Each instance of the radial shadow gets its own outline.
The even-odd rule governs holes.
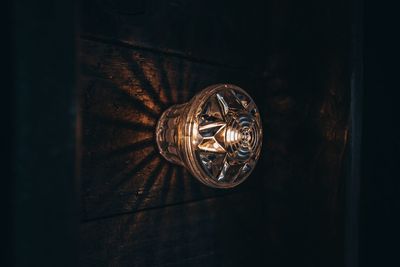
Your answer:
[[[160,77],[160,82],[161,86],[164,91],[167,98],[167,104],[170,105],[174,103],[174,101],[172,95],[172,88],[171,88],[167,73],[167,71],[164,65],[165,63],[163,57],[157,57],[155,61],[155,65],[158,70]]]
[[[168,169],[166,175],[162,178],[163,180],[161,187],[161,190],[159,198],[159,202],[162,206],[163,203],[167,203],[168,199],[168,196],[170,192],[170,188],[172,187],[173,189],[174,185],[174,179],[175,169],[171,164],[165,163],[168,167]]]
[[[141,207],[145,200],[151,201],[153,200],[148,198],[148,195],[151,190],[157,179],[165,179],[161,175],[160,177],[161,171],[162,173],[163,168],[169,168],[171,167],[164,162],[160,160],[157,165],[149,175],[142,186],[141,187],[142,194],[136,200],[134,206],[131,207],[131,210],[134,211],[138,210]]]
[[[185,95],[183,91],[184,90],[183,86],[184,82],[184,77],[186,74],[184,71],[184,62],[181,58],[178,62],[178,69],[177,73],[179,73],[178,77],[177,78],[177,84],[176,88],[177,92],[177,99],[179,103],[181,103],[185,101]]]
[[[124,98],[129,100],[132,104],[134,108],[143,113],[151,117],[157,121],[161,114],[155,110],[145,105],[142,101],[131,95],[127,92],[123,90],[115,84],[113,84],[115,88],[117,93]]]
[[[83,167],[89,188],[85,188],[91,207],[99,206],[100,210],[92,214],[106,213],[100,216],[121,212],[127,209],[134,211],[138,209],[173,203],[190,199],[194,196],[201,197],[202,193],[194,185],[192,190],[187,187],[193,182],[186,181],[190,177],[183,177],[183,167],[175,167],[161,159],[155,140],[155,126],[162,112],[167,106],[185,102],[196,83],[192,84],[185,79],[190,77],[190,72],[186,67],[184,59],[175,59],[167,64],[163,57],[155,57],[140,59],[132,51],[128,49],[119,53],[119,57],[124,61],[117,64],[122,67],[119,75],[115,69],[101,73],[102,80],[98,80],[98,86],[104,86],[98,90],[91,88],[89,93],[96,94],[85,103],[84,126],[89,133],[95,133],[94,138],[88,134],[84,139],[85,158]],[[122,204],[125,199],[130,203],[134,203],[132,207]],[[173,72],[168,69],[169,63],[176,68]],[[130,89],[131,84],[139,84],[139,88]],[[159,193],[159,196],[152,199],[148,195]],[[167,171],[164,177],[159,175]],[[140,196],[136,194],[139,190],[141,191]],[[105,101],[109,95],[110,101]],[[116,192],[121,192],[120,198]],[[157,180],[157,187],[153,186]],[[100,105],[95,101],[101,101]],[[141,150],[147,151],[141,154]],[[170,195],[172,190],[174,194]]]
[[[159,156],[157,152],[153,150],[147,156],[142,159],[136,164],[134,165],[132,169],[131,169],[126,173],[122,176],[123,178],[119,180],[119,182],[114,185],[118,188],[119,188],[129,179],[130,179],[135,176],[135,174],[139,172],[141,170],[147,165],[149,165],[152,161],[157,159]]]
[[[93,115],[88,118],[88,119],[94,122],[111,127],[116,127],[120,128],[129,129],[139,132],[147,132],[154,133],[155,129],[155,128],[154,124],[151,125],[136,121],[131,121],[117,118],[113,118],[107,117],[103,115]]]
[[[160,94],[155,89],[152,85],[150,81],[146,76],[146,75],[143,70],[143,69],[137,61],[131,57],[131,53],[129,52],[124,52],[126,53],[121,53],[121,55],[126,61],[130,69],[135,76],[139,82],[142,88],[146,91],[153,101],[155,105],[157,105],[162,111],[166,108],[165,104],[160,98]]]
[[[154,140],[154,138],[149,138],[142,140],[132,144],[126,145],[120,148],[109,151],[107,151],[104,153],[97,153],[91,157],[92,162],[93,161],[104,160],[109,160],[114,157],[117,156],[131,152],[137,150],[153,146]]]
[[[150,153],[141,159],[141,160],[126,171],[116,176],[112,177],[112,180],[105,185],[107,185],[106,190],[98,191],[103,193],[96,200],[92,200],[91,206],[95,207],[99,210],[94,213],[96,214],[100,213],[100,216],[110,216],[113,214],[117,214],[127,209],[120,205],[120,197],[122,196],[115,192],[127,192],[126,187],[127,184],[132,181],[141,170],[156,163],[156,167],[152,171],[147,178],[150,181],[147,183],[153,182],[154,180],[155,171],[159,172],[161,167],[160,159],[155,151],[151,151]],[[141,202],[140,198],[147,198],[146,194],[147,190],[142,190],[143,193],[140,197],[138,201]],[[129,194],[134,197],[139,192],[132,189]],[[110,186],[114,190],[107,190]],[[140,186],[135,187],[137,190]],[[139,184],[136,181],[135,184]],[[128,208],[131,210],[133,208]]]

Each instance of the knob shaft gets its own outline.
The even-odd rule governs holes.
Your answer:
[[[160,152],[168,161],[186,167],[193,176],[206,185],[217,188],[231,188],[243,182],[253,170],[260,154],[262,142],[262,126],[258,109],[253,100],[244,90],[237,86],[230,84],[218,84],[207,87],[197,94],[187,103],[172,106],[163,113],[157,124],[156,135],[157,144]]]

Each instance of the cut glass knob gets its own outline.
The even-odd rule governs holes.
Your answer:
[[[262,141],[262,129],[260,115],[254,101],[244,90],[237,86],[229,84],[220,84],[207,87],[186,103],[172,106],[163,113],[157,124],[156,135],[157,144],[160,152],[168,161],[185,167],[200,181],[209,186],[219,188],[231,188],[243,182],[253,170],[260,154]]]

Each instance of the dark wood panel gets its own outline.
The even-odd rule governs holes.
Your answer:
[[[83,219],[87,221],[84,231],[94,232],[83,237],[84,242],[93,243],[105,249],[112,246],[125,247],[127,240],[117,239],[111,241],[96,238],[95,232],[100,233],[114,215],[124,213],[128,216],[144,216],[148,210],[131,215],[135,211],[185,203],[204,198],[218,198],[211,201],[234,197],[238,193],[246,191],[255,197],[242,216],[250,216],[254,212],[263,212],[263,225],[258,229],[264,241],[262,245],[257,243],[247,248],[244,253],[248,253],[255,247],[261,246],[268,263],[278,266],[288,266],[296,262],[301,266],[336,266],[341,260],[340,247],[342,243],[342,169],[347,136],[349,95],[346,72],[346,55],[336,53],[324,58],[324,65],[317,59],[322,52],[311,47],[295,53],[295,58],[279,54],[268,62],[266,73],[262,79],[250,73],[190,61],[176,57],[166,57],[157,53],[142,51],[89,41],[82,41],[82,51],[86,56],[82,58],[84,100],[83,105],[83,196],[85,211]],[[228,192],[234,195],[228,196],[224,191],[207,188],[190,177],[181,174],[182,168],[166,164],[155,152],[153,136],[155,122],[162,110],[159,106],[183,101],[208,84],[218,82],[223,78],[247,88],[259,104],[263,117],[265,137],[262,157],[255,172],[243,186]],[[111,262],[110,254],[103,255],[100,251],[96,257],[83,259],[88,263],[98,257]],[[226,237],[208,236],[208,242],[229,242]],[[181,215],[169,214],[165,220],[166,227]],[[158,260],[144,254],[135,260]],[[159,67],[158,60],[169,62],[166,69]],[[190,67],[188,73],[179,70],[181,65]],[[137,254],[124,254],[126,262]],[[155,238],[148,241],[150,247],[159,241]],[[112,225],[117,229],[123,225],[123,221]],[[200,261],[194,260],[187,264],[196,266]],[[185,257],[192,257],[190,249]],[[197,217],[197,211],[188,217]],[[262,198],[256,190],[262,190]],[[232,227],[239,227],[235,221]],[[293,257],[286,257],[289,252]],[[306,67],[301,67],[307,61]]]
[[[99,220],[82,224],[81,231],[84,238],[81,247],[81,266],[236,266],[263,266],[260,242],[263,235],[261,231],[263,222],[259,191],[251,194],[238,194],[231,196],[158,209]]]
[[[258,87],[262,84],[260,78],[251,73],[199,63],[176,57],[167,57],[154,52],[143,51],[83,40],[81,46],[83,75],[81,84],[82,90],[83,159],[82,166],[83,219],[88,220],[118,213],[129,212],[147,208],[205,198],[244,190],[261,183],[260,179],[255,177],[239,188],[231,191],[212,189],[202,185],[180,167],[169,164],[158,154],[154,139],[155,125],[162,111],[169,105],[186,102],[193,94],[209,85],[228,81],[247,89],[249,93],[257,97]]]
[[[266,233],[264,250],[269,266],[343,266],[343,222],[345,166],[348,140],[350,92],[349,69],[350,26],[347,1],[287,1],[276,0],[270,1],[270,8],[268,13],[270,41],[266,48],[269,52],[266,62],[265,106],[268,117],[265,132],[269,133],[267,149],[264,153],[263,165],[265,186],[265,209],[266,223],[264,227]]]
[[[235,1],[225,0],[221,1],[207,0],[199,1],[165,0],[113,0],[85,0],[83,7],[83,35],[110,40],[116,40],[136,45],[154,48],[190,57],[237,66],[255,69],[260,62],[259,57],[263,58],[265,54],[265,38],[261,33],[265,25],[267,17],[259,14],[266,11],[266,1],[255,1],[250,4],[242,1]]]
[[[349,28],[347,1],[294,1],[270,0],[266,14],[261,8],[258,14],[269,19],[264,31],[265,50],[260,54],[256,46],[251,50],[259,56],[249,59],[249,69],[263,70],[261,77],[251,72],[222,66],[233,65],[224,59],[210,64],[206,55],[181,52],[162,47],[171,45],[157,39],[147,40],[146,33],[134,34],[136,26],[125,22],[124,16],[114,16],[121,19],[121,30],[116,23],[105,31],[103,23],[98,29],[86,24],[86,34],[91,36],[82,44],[84,81],[84,156],[83,197],[86,209],[85,220],[90,221],[83,224],[85,251],[89,255],[82,260],[86,263],[131,265],[130,260],[138,265],[168,263],[185,266],[244,266],[241,255],[252,255],[246,259],[254,259],[253,266],[267,265],[272,266],[341,266],[343,262],[343,234],[344,168],[348,139],[350,94],[349,85]],[[256,171],[245,184],[225,195],[224,191],[206,188],[192,179],[186,179],[179,173],[181,169],[158,164],[163,159],[147,154],[154,150],[153,129],[160,112],[171,103],[183,102],[206,85],[225,81],[238,84],[251,93],[261,110],[265,135],[262,155]],[[254,228],[249,236],[254,237],[253,242],[247,242],[241,254],[234,249],[228,252],[219,247],[235,248],[243,238],[241,232],[227,231],[221,235],[200,219],[202,212],[192,201],[211,197],[203,203],[218,203],[205,209],[216,225],[229,221],[231,229],[239,229],[241,225],[248,223]],[[130,234],[133,239],[123,239],[122,227],[130,224],[126,218],[135,218],[143,216],[145,224],[151,225],[143,236],[141,229],[133,227]],[[221,55],[228,55],[233,61],[248,57],[245,46],[239,56],[231,49],[216,48]],[[181,247],[189,237],[185,236],[196,230],[204,245]],[[249,218],[244,224],[242,220],[229,220],[235,211],[229,199],[236,199],[241,218]],[[200,39],[198,45],[211,54],[216,52],[207,44],[210,39]],[[142,24],[138,21],[139,28],[151,34],[154,23]],[[175,240],[166,242],[168,248],[165,252],[157,247],[162,240]],[[153,49],[138,49],[140,41],[148,42]],[[177,227],[190,230],[185,235],[174,231]],[[157,220],[156,211],[165,212],[163,219]],[[193,210],[193,213],[169,212],[175,210]],[[119,213],[127,213],[123,216],[111,217]],[[132,215],[128,213],[145,209]],[[163,36],[174,33],[166,31]],[[176,178],[168,180],[169,174]]]

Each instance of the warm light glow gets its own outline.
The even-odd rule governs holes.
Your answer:
[[[184,166],[197,178],[206,185],[219,188],[228,188],[236,186],[245,180],[254,168],[260,154],[262,139],[262,131],[260,117],[254,102],[244,90],[234,85],[225,84],[210,86],[199,93],[186,104],[173,106],[166,110],[158,121],[156,133],[158,146],[161,154],[170,162]]]

